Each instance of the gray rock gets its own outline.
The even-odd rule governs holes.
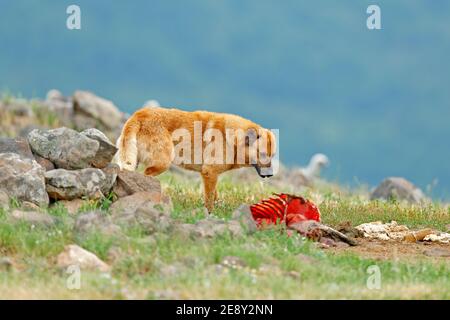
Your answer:
[[[111,217],[104,212],[100,211],[91,211],[78,216],[76,219],[74,227],[75,231],[82,233],[97,231],[107,235],[117,235],[121,234],[121,229],[111,221]]]
[[[11,198],[15,198],[22,201],[28,201],[41,206],[48,205],[49,199],[45,187],[44,169],[34,160],[22,157],[15,153],[0,153],[0,190],[6,193]]]
[[[112,160],[118,149],[116,147],[102,132],[95,128],[91,128],[85,130],[80,133],[91,139],[95,140],[99,142],[99,148],[95,157],[92,162],[92,166],[99,168],[103,168],[110,164]]]
[[[0,260],[0,271],[10,271],[14,266],[14,264],[11,258],[7,257],[1,257]]]
[[[144,204],[148,202],[155,204],[160,203],[161,198],[161,194],[156,192],[137,192],[135,194],[121,198],[117,201],[111,205],[110,210],[112,215],[123,214],[132,214],[140,207]]]
[[[31,117],[33,116],[33,112],[31,106],[26,99],[13,99],[4,104],[4,109],[13,114],[16,116],[23,117]]]
[[[49,227],[54,225],[55,221],[53,217],[48,214],[35,211],[27,211],[15,210],[9,215],[9,220],[14,223],[15,222],[23,222],[28,223],[33,225],[37,225]]]
[[[26,139],[27,139],[29,133],[34,130],[37,129],[44,130],[48,130],[45,127],[34,124],[29,124],[20,129],[19,133],[18,131],[18,136],[22,137]]]
[[[5,210],[9,209],[9,204],[10,199],[7,193],[5,192],[0,190],[0,208],[7,209]]]
[[[238,221],[233,221],[227,222],[223,220],[211,217],[203,219],[194,224],[180,224],[175,226],[175,231],[181,235],[186,237],[190,237],[196,239],[200,238],[204,239],[208,239],[213,238],[219,236],[227,235],[231,235],[236,237],[241,236],[245,233],[243,229]]]
[[[223,258],[221,264],[222,265],[225,267],[227,267],[233,269],[241,269],[247,267],[247,263],[242,259],[240,257],[232,256],[227,256]]]
[[[146,201],[134,210],[113,211],[112,217],[112,221],[116,224],[129,227],[132,226],[142,226],[149,234],[157,232],[167,232],[171,230],[174,224],[173,220],[170,218],[169,213],[162,210],[161,206],[151,201]]]
[[[88,169],[72,170],[58,169],[45,172],[45,178],[47,190],[50,197],[57,200],[72,200],[78,198],[84,197],[92,199],[97,199],[106,196],[111,190],[114,183],[114,178],[104,173],[102,170],[94,168],[86,168]]]
[[[392,199],[403,200],[413,204],[418,204],[426,200],[426,198],[422,191],[410,182],[403,178],[399,177],[391,177],[386,179],[374,190],[370,196],[371,200],[376,199],[380,199],[387,200]]]
[[[81,169],[89,167],[95,161],[95,157],[99,149],[100,143],[97,141],[89,138],[69,128],[62,127],[61,128],[45,131],[37,129],[30,132],[28,136],[28,141],[34,153],[53,162],[57,168],[70,169]]]
[[[257,225],[254,219],[253,218],[249,205],[241,205],[240,207],[233,212],[232,219],[236,221],[240,222],[241,226],[249,233],[253,233],[257,231]]]
[[[58,201],[54,203],[54,206],[59,205],[63,206],[67,211],[70,215],[74,215],[78,213],[81,209],[85,203],[85,201],[81,199],[75,199],[73,200],[64,200]]]
[[[21,137],[15,138],[10,138],[0,137],[0,153],[15,153],[20,155],[21,157],[26,158],[33,159],[33,155],[27,140]]]
[[[74,105],[74,109],[75,113],[79,113],[85,115],[87,115],[94,119],[99,121],[103,125],[108,128],[113,129],[117,127],[121,124],[122,114],[119,110],[111,101],[101,98],[97,96],[92,93],[85,91],[76,91],[73,96]]]
[[[46,100],[53,100],[66,101],[67,99],[59,90],[55,89],[52,89],[48,91],[46,96]]]
[[[39,206],[38,206],[35,204],[27,201],[23,201],[21,204],[20,209],[24,211],[38,211],[40,210]]]
[[[147,192],[152,192],[161,194],[161,187],[160,182],[156,178],[144,175],[140,173],[125,170],[121,170],[118,174],[116,182],[113,191],[119,198],[134,194],[134,193],[146,191]]]
[[[77,245],[69,245],[65,247],[64,251],[60,253],[57,257],[57,263],[58,267],[63,268],[67,268],[71,266],[76,266],[83,270],[88,270],[104,272],[109,272],[111,269],[111,267],[101,260],[94,254],[82,248]]]
[[[54,170],[55,168],[55,166],[51,161],[40,156],[35,154],[33,154],[35,161],[40,165],[47,171]]]

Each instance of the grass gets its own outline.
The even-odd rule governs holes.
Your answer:
[[[414,259],[382,260],[367,259],[350,253],[339,253],[319,249],[312,243],[296,235],[290,237],[276,229],[260,231],[252,235],[236,238],[224,236],[209,240],[186,239],[178,235],[159,234],[149,235],[139,227],[124,230],[125,236],[107,236],[96,233],[76,234],[71,227],[72,220],[64,207],[57,206],[49,208],[49,213],[58,217],[58,224],[49,229],[9,223],[7,210],[0,210],[0,256],[9,256],[15,265],[12,270],[0,273],[0,299],[11,298],[126,299],[130,298],[147,299],[163,298],[244,299],[356,299],[363,298],[388,299],[450,298],[449,260]],[[323,187],[318,189],[306,191],[305,195],[320,204],[324,222],[333,226],[345,220],[356,224],[377,220],[389,221],[394,220],[412,227],[431,227],[442,229],[450,222],[449,207],[437,203],[418,208],[393,202],[368,201],[362,196]],[[184,222],[192,223],[205,217],[201,197],[201,185],[199,180],[180,178],[168,172],[160,177],[164,189],[172,198],[174,206],[173,217]],[[81,290],[69,290],[66,285],[68,273],[55,267],[55,258],[66,244],[77,244],[94,253],[112,266],[111,275],[82,272]],[[220,200],[215,215],[227,219],[231,216],[232,211],[241,204],[255,202],[280,190],[267,184],[255,183],[238,183],[229,177],[223,177],[219,187]],[[381,288],[369,290],[367,286],[369,276],[368,267],[377,265],[381,273]],[[245,266],[237,269],[219,266],[226,256],[238,257],[245,262]],[[87,202],[80,210],[100,209],[107,214],[111,198],[101,202]]]

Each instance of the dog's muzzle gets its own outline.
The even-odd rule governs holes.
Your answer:
[[[256,164],[253,164],[253,166],[256,170],[259,176],[263,178],[268,178],[273,176],[273,168],[271,167],[266,167],[262,168]]]

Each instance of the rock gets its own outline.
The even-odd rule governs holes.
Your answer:
[[[116,183],[114,187],[113,191],[119,198],[134,194],[140,192],[151,192],[157,194],[161,194],[161,187],[160,182],[156,178],[144,175],[140,173],[124,170],[120,170],[122,171],[118,172]]]
[[[18,154],[22,157],[24,158],[33,159],[33,155],[27,140],[21,137],[15,138],[8,138],[0,137],[0,153],[14,153]]]
[[[20,129],[19,133],[18,131],[18,136],[22,137],[26,139],[27,139],[29,133],[34,130],[37,129],[42,130],[46,130],[48,129],[42,126],[37,125],[33,123],[28,125],[27,125]]]
[[[90,128],[85,130],[80,133],[91,139],[95,140],[99,142],[99,148],[95,157],[92,162],[92,166],[99,168],[103,168],[110,164],[114,156],[118,150],[115,145],[111,143],[109,139],[100,131],[94,128]]]
[[[5,210],[9,209],[10,199],[7,193],[3,191],[0,190],[0,208],[7,209]]]
[[[81,199],[74,199],[72,200],[62,200],[55,203],[55,205],[62,205],[67,211],[70,215],[73,215],[79,212],[84,204],[85,204],[85,201]]]
[[[423,254],[427,256],[434,257],[450,257],[450,250],[446,248],[432,248],[424,250]]]
[[[257,225],[254,219],[253,218],[249,205],[241,205],[239,208],[234,211],[232,215],[232,219],[237,221],[240,222],[241,226],[249,233],[253,233],[257,231]]]
[[[28,211],[14,210],[9,217],[9,220],[13,222],[23,222],[28,223],[34,225],[38,225],[48,227],[53,226],[55,222],[54,218],[48,214],[34,211]]]
[[[11,258],[7,257],[1,257],[0,260],[0,271],[9,271],[13,268],[14,264]]]
[[[45,131],[37,129],[30,132],[28,136],[28,141],[34,153],[53,162],[57,168],[70,169],[81,169],[90,167],[91,163],[95,162],[95,157],[101,144],[97,141],[89,138],[69,128],[62,127],[61,128]]]
[[[300,253],[296,256],[299,261],[303,264],[313,264],[317,262],[317,259],[308,255]]]
[[[157,192],[137,192],[132,195],[121,198],[117,201],[111,205],[110,210],[112,215],[127,214],[125,215],[132,214],[140,207],[144,204],[148,202],[155,204],[160,203],[161,198],[161,194]]]
[[[46,191],[45,186],[44,170],[36,161],[26,158],[14,153],[2,153],[0,156],[0,190],[7,194],[11,198],[15,198],[22,201],[28,201],[43,207],[49,203],[49,198]]]
[[[378,199],[388,200],[391,199],[403,200],[413,204],[418,204],[426,201],[426,197],[421,190],[405,179],[400,177],[391,177],[384,180],[372,193],[370,197],[371,200]]]
[[[104,173],[102,170],[94,168],[86,168],[88,169],[72,170],[58,169],[45,172],[45,178],[47,187],[47,191],[50,197],[57,200],[72,200],[78,198],[86,197],[92,199],[102,198],[109,193],[113,186],[115,177]]]
[[[209,217],[198,221],[194,224],[182,224],[176,225],[175,230],[177,233],[183,236],[196,239],[201,238],[207,239],[228,234],[236,237],[245,234],[243,229],[238,221],[233,221],[227,222],[223,220],[211,217]]]
[[[101,211],[90,211],[92,212],[85,213],[77,217],[74,228],[76,232],[84,233],[88,232],[97,231],[110,236],[117,235],[121,234],[121,228],[113,223],[110,216]]]
[[[9,101],[5,104],[4,103],[4,108],[9,112],[19,117],[31,117],[33,116],[33,112],[31,107],[29,103],[24,99],[11,99],[13,100]]]
[[[40,156],[35,154],[33,154],[35,161],[40,165],[47,171],[54,170],[55,168],[55,166],[51,161]]]
[[[150,200],[143,201],[136,209],[132,208],[119,209],[115,208],[111,208],[112,216],[112,221],[117,224],[123,226],[142,226],[148,233],[161,232],[166,232],[171,230],[174,224],[173,220],[170,217],[170,213],[163,210],[159,204],[155,203]],[[132,197],[141,193],[137,193],[134,195],[128,197]]]
[[[63,268],[67,268],[70,266],[77,266],[81,269],[105,272],[109,272],[111,268],[106,263],[101,260],[94,254],[76,245],[69,245],[65,247],[63,252],[58,255],[57,259],[57,263],[58,267]]]
[[[25,201],[24,200],[21,204],[20,209],[26,211],[38,211],[41,209],[37,205],[31,202]]]
[[[54,100],[65,101],[66,99],[62,93],[58,90],[56,89],[52,89],[48,91],[46,96],[46,100]]]
[[[225,267],[227,267],[233,269],[241,269],[247,267],[247,266],[246,262],[242,259],[238,257],[234,256],[227,256],[223,258],[221,264],[222,265]]]
[[[77,113],[90,116],[90,117],[99,121],[106,127],[112,129],[118,127],[121,123],[122,115],[118,108],[110,101],[99,97],[89,92],[85,91],[76,91],[73,96],[74,108],[75,113]]]

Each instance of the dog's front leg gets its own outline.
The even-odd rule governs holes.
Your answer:
[[[212,172],[209,170],[202,170],[202,173],[201,173],[203,181],[204,189],[204,200],[205,206],[207,209],[209,213],[211,213],[214,207],[214,202],[217,196],[216,186],[217,184],[218,179],[218,175],[216,173]]]

